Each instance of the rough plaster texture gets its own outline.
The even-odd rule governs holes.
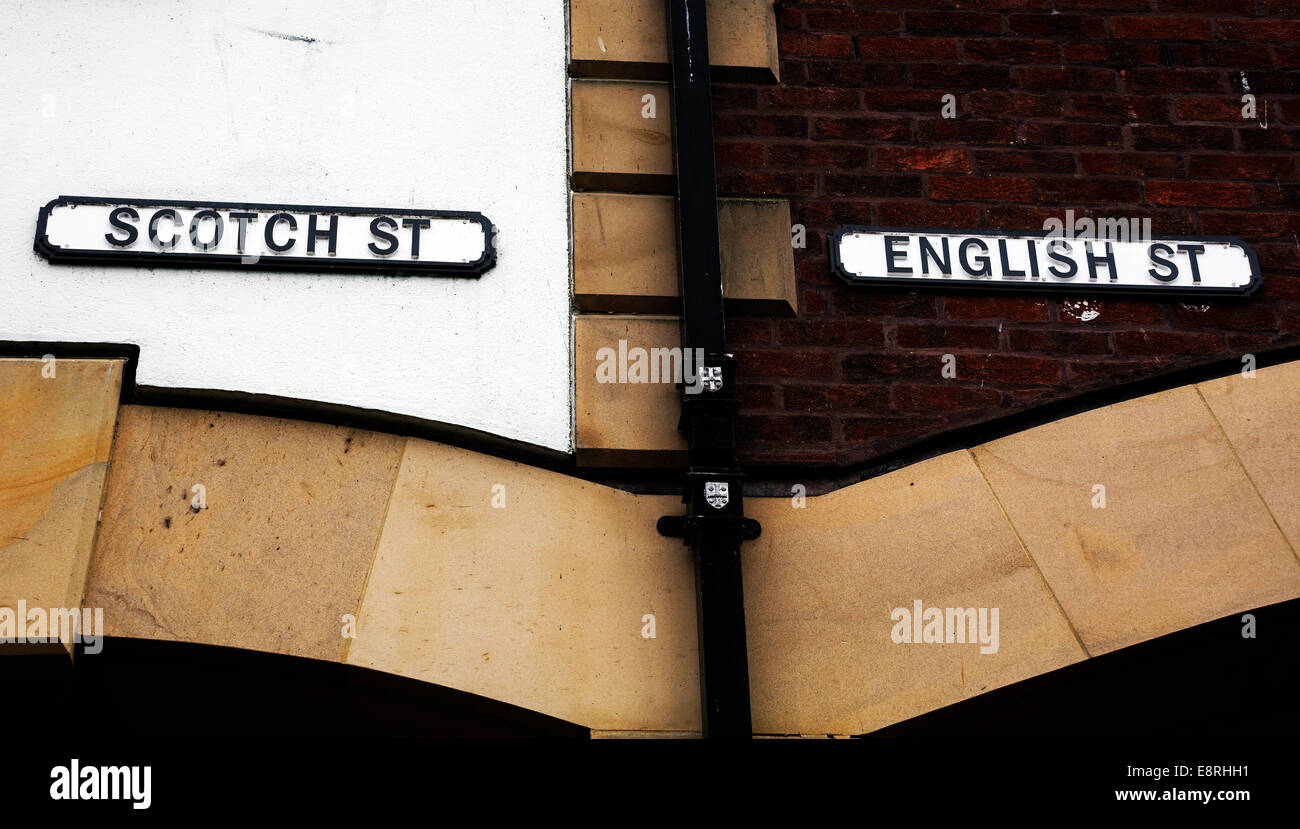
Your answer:
[[[0,98],[0,167],[6,187],[0,223],[0,340],[109,341],[139,343],[141,385],[244,391],[364,407],[454,423],[565,451],[571,444],[565,20],[563,0],[499,0],[470,3],[290,3],[283,9],[264,3],[181,4],[3,3],[0,67],[8,91]],[[482,211],[497,225],[498,266],[478,280],[318,274],[51,266],[31,250],[38,208],[59,194]]]

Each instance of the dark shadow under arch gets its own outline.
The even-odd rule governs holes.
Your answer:
[[[1300,678],[1300,598],[1225,617],[1092,658],[981,695],[864,735],[868,738],[1208,738],[1271,738],[1300,736],[1300,707],[1295,688]],[[1243,638],[1243,617],[1247,612],[1254,617],[1255,639]]]
[[[215,738],[551,738],[588,739],[591,733],[583,726],[470,693],[365,668],[305,658],[194,643],[107,637],[99,654],[78,653],[74,663],[66,654],[0,656],[0,708],[7,713],[0,731],[7,737],[98,739]]]

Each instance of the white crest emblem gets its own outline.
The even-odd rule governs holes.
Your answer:
[[[709,505],[717,509],[721,509],[729,504],[729,484],[726,482],[706,482],[704,491],[706,500]]]
[[[722,388],[723,384],[722,371],[722,367],[718,366],[704,366],[701,368],[702,380],[702,385],[707,391],[714,392]],[[723,484],[724,494],[727,485]]]

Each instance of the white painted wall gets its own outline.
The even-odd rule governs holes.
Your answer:
[[[142,348],[137,382],[144,385],[245,391],[352,405],[460,424],[563,451],[571,448],[565,9],[563,0],[437,0],[360,3],[337,0],[185,2],[0,2],[0,182],[0,340],[135,342]],[[481,211],[497,225],[498,265],[478,280],[286,273],[54,266],[34,254],[32,243],[39,206],[62,194],[148,199],[187,199]]]

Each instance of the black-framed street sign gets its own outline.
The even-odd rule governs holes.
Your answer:
[[[197,201],[149,200],[59,196],[39,210],[34,249],[52,263],[194,268],[225,268],[376,273],[416,276],[478,277],[495,266],[493,224],[479,212]]]
[[[946,290],[1140,294],[1147,295],[1246,296],[1260,284],[1260,270],[1255,252],[1238,238],[1217,236],[1193,237],[1168,236],[1132,239],[1085,238],[1049,233],[849,226],[837,230],[829,239],[831,266],[838,277],[851,284],[906,289],[941,288]]]

